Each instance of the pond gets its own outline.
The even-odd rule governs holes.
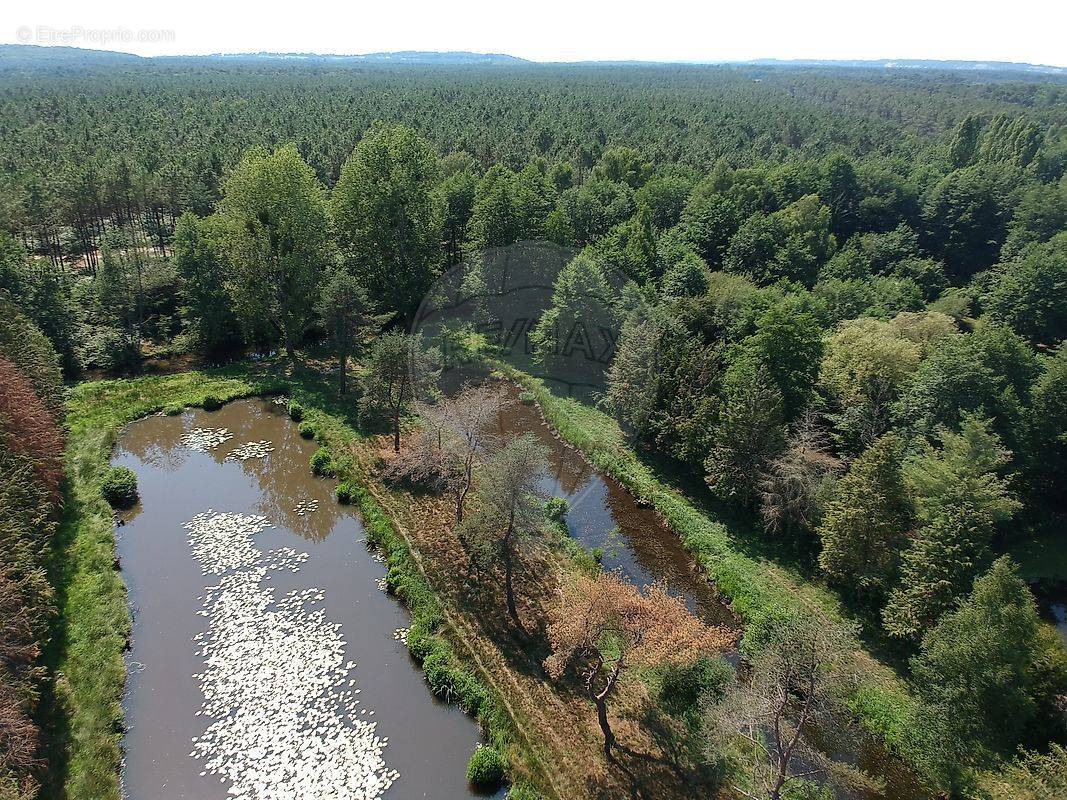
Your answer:
[[[113,461],[137,472],[141,499],[117,528],[117,550],[134,620],[124,704],[127,722],[122,778],[125,796],[139,800],[242,798],[458,799],[475,797],[465,778],[466,762],[480,739],[476,724],[459,709],[434,700],[402,641],[409,621],[406,610],[383,591],[386,568],[365,545],[359,517],[333,500],[334,481],[312,477],[307,463],[316,445],[301,438],[281,406],[264,399],[235,402],[215,412],[191,411],[175,417],[155,416],[131,425],[120,439]]]

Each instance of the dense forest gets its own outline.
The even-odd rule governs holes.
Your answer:
[[[355,391],[396,418],[396,445],[411,398],[395,402],[380,386],[417,343],[401,334],[441,272],[487,250],[530,240],[554,242],[578,252],[559,274],[550,312],[553,326],[580,319],[591,296],[622,330],[600,401],[640,450],[699,480],[715,501],[760,530],[765,551],[834,590],[858,623],[862,641],[903,675],[917,700],[912,724],[923,740],[918,766],[947,792],[973,795],[979,771],[1000,770],[1014,797],[1054,797],[1067,738],[1067,651],[1038,610],[1010,552],[1038,539],[1062,554],[1067,462],[1067,177],[1067,84],[1061,79],[859,70],[656,66],[345,68],[178,62],[163,67],[106,66],[74,73],[0,71],[0,492],[5,510],[0,526],[0,798],[30,798],[36,792],[35,711],[54,600],[48,579],[51,533],[60,515],[63,384],[87,375],[138,373],[159,356],[189,356],[204,362],[276,349],[295,361],[309,344],[340,357],[341,392],[350,355],[361,366]],[[805,632],[785,631],[778,646],[819,647]],[[389,330],[368,345],[366,326]],[[552,349],[538,329],[533,349]],[[617,292],[608,275],[626,277]]]

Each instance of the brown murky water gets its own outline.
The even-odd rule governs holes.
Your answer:
[[[596,470],[573,448],[555,437],[535,406],[526,406],[518,401],[518,390],[513,386],[508,389],[509,403],[498,419],[500,436],[533,432],[549,449],[550,474],[544,479],[542,488],[550,496],[567,498],[570,505],[566,520],[571,535],[587,549],[602,548],[602,564],[606,570],[616,570],[629,581],[640,586],[665,581],[670,592],[682,596],[691,610],[710,623],[736,627],[736,619],[710,582],[698,572],[694,559],[684,549],[678,536],[665,525],[653,509],[640,506],[622,484]]]
[[[117,547],[135,621],[124,705],[129,728],[124,738],[123,790],[133,800],[218,800],[229,797],[452,799],[475,797],[465,779],[466,762],[479,740],[476,724],[456,708],[434,701],[396,632],[410,624],[406,611],[378,587],[386,569],[364,545],[359,518],[332,500],[333,481],[312,477],[307,462],[316,445],[302,439],[277,405],[258,400],[233,403],[216,412],[191,411],[177,417],[155,417],[133,424],[121,439],[113,461],[137,472],[141,501],[118,530]],[[189,449],[182,439],[196,428],[227,429],[233,437],[204,452]],[[268,442],[245,461],[226,458],[249,442]]]

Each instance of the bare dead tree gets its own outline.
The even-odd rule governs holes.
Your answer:
[[[797,527],[809,529],[814,527],[821,498],[832,481],[843,469],[843,463],[832,454],[828,435],[819,424],[817,414],[808,408],[798,421],[783,453],[771,462],[760,480],[760,512],[766,529],[773,533],[790,533]]]
[[[873,787],[873,780],[856,768],[828,756],[809,742],[804,733],[814,728],[840,727],[843,716],[839,701],[856,677],[846,629],[822,619],[805,619],[795,616],[773,622],[761,641],[746,680],[735,683],[720,702],[710,704],[705,713],[709,739],[708,756],[716,758],[726,755],[734,761],[739,779],[732,782],[732,789],[751,800],[779,800],[804,781],[822,780],[841,787]]]
[[[437,435],[439,447],[451,455],[451,459],[458,465],[458,475],[451,488],[455,495],[457,524],[462,522],[466,500],[474,484],[474,467],[478,458],[490,459],[499,446],[493,423],[507,402],[505,390],[499,386],[477,384],[466,386],[455,396],[443,398],[436,404],[421,408],[421,416],[430,422]]]
[[[509,440],[485,462],[477,490],[477,511],[464,521],[459,531],[472,563],[484,566],[499,563],[504,570],[504,587],[508,613],[517,626],[521,627],[515,597],[514,576],[518,550],[542,531],[545,495],[540,483],[547,470],[547,448],[532,434],[527,433]]]

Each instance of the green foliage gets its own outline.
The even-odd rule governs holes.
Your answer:
[[[996,171],[975,166],[950,173],[932,187],[925,201],[923,213],[930,249],[947,264],[950,277],[957,281],[965,280],[975,273],[995,263],[999,250],[1007,235],[1007,205],[1003,177]]]
[[[184,406],[177,404],[168,404],[163,409],[164,414],[171,416],[176,416],[182,414],[184,411]]]
[[[532,392],[524,391],[519,393],[519,401],[524,405],[530,406],[535,402],[535,398]]]
[[[923,701],[915,724],[929,736],[927,755],[935,764],[935,769],[952,782],[959,782],[962,768],[969,764],[985,764],[993,754],[1009,754],[1020,741],[1037,712],[1033,690],[1033,665],[1037,660],[1039,619],[1033,598],[1008,557],[1002,557],[987,574],[975,581],[972,593],[958,609],[944,616],[937,626],[923,637],[921,653],[911,662],[915,685]]]
[[[204,409],[208,411],[214,411],[220,409],[225,402],[217,396],[212,394],[209,394],[204,396],[201,404]]]
[[[723,399],[717,412],[715,425],[709,433],[710,449],[704,463],[706,480],[716,494],[723,498],[734,498],[746,506],[754,503],[758,478],[765,467],[785,446],[786,430],[784,423],[782,394],[766,367],[755,363],[752,359],[740,359],[729,368],[723,382]]]
[[[1058,234],[1047,243],[1028,245],[1014,261],[998,266],[989,295],[985,298],[984,305],[990,318],[1009,326],[1017,333],[1035,342],[1054,345],[1067,339],[1067,231]]]
[[[362,285],[354,276],[342,270],[333,270],[326,276],[316,308],[319,318],[326,329],[339,364],[339,392],[343,394],[346,390],[347,360],[360,344],[361,335],[370,324],[367,314],[370,307],[370,302]]]
[[[470,760],[467,769],[467,779],[473,785],[485,790],[492,790],[499,786],[503,778],[506,765],[500,754],[492,747],[479,746],[475,751]]]
[[[174,229],[172,263],[179,278],[184,315],[192,333],[193,346],[200,353],[211,354],[233,347],[241,342],[238,321],[232,310],[226,290],[227,272],[223,257],[227,244],[227,226],[218,218],[201,219],[187,210],[179,219]]]
[[[344,505],[350,505],[356,500],[357,494],[353,485],[346,481],[341,481],[335,489],[335,496],[339,504]]]
[[[305,439],[314,439],[316,432],[314,425],[309,422],[301,422],[298,427],[298,431],[300,436]]]
[[[287,405],[288,414],[291,420],[298,423],[302,422],[304,418],[304,407],[298,402],[290,400]]]
[[[566,498],[556,497],[552,497],[545,503],[544,512],[545,518],[550,522],[557,524],[565,524],[567,514],[570,508],[569,503]]]
[[[903,444],[899,436],[890,432],[879,439],[853,462],[847,474],[838,482],[826,508],[817,532],[823,545],[818,562],[829,579],[843,591],[873,606],[878,605],[895,580],[901,546],[910,524],[911,510],[901,468]]]
[[[1010,461],[1011,453],[1003,449],[988,420],[965,415],[959,433],[940,430],[940,450],[928,446],[925,452],[907,463],[905,473],[916,507],[916,516],[922,525],[903,554],[900,583],[893,591],[884,612],[886,629],[892,635],[916,639],[927,630],[969,590],[977,573],[988,564],[992,552],[990,547],[996,524],[1010,518],[1021,507],[1009,489],[1008,481],[998,474]]]
[[[397,312],[408,320],[429,287],[440,259],[438,247],[441,236],[442,222],[440,209],[434,198],[434,185],[437,175],[437,158],[429,142],[410,128],[402,125],[387,126],[379,124],[367,131],[343,166],[332,196],[332,207],[345,260],[364,286],[375,286],[375,300],[382,311]]]
[[[570,261],[560,273],[554,285],[550,307],[545,311],[530,337],[537,360],[563,379],[570,375],[589,375],[591,370],[603,369],[599,329],[611,330],[615,328],[615,294],[600,263],[592,256],[583,252]]]
[[[788,298],[773,305],[757,320],[755,332],[741,343],[737,361],[750,360],[766,370],[782,394],[783,412],[786,420],[794,419],[807,400],[814,386],[823,352],[822,332],[815,318],[801,302]]]
[[[310,459],[310,469],[313,474],[322,477],[331,476],[335,474],[334,467],[330,451],[321,447],[313,453]]]
[[[332,241],[329,237],[328,212],[324,187],[293,145],[286,145],[270,153],[260,147],[248,150],[226,180],[224,196],[219,207],[220,225],[225,226],[226,258],[235,309],[248,329],[254,329],[267,320],[280,334],[288,356],[292,359],[296,345],[311,322],[320,277],[331,259]]]
[[[138,500],[137,481],[135,473],[127,467],[119,466],[108,469],[101,482],[101,492],[105,500],[112,506],[116,508],[125,508],[133,505]]]

